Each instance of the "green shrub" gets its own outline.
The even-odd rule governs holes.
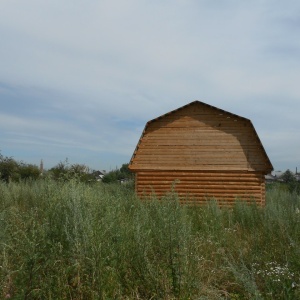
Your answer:
[[[7,157],[3,156],[0,152],[0,179],[8,183],[9,182],[14,182],[25,179],[25,180],[30,179],[35,179],[39,178],[40,174],[40,169],[36,166],[31,164],[27,164],[23,162],[19,162],[14,159],[11,157]]]
[[[111,171],[104,175],[103,179],[102,180],[103,183],[115,183],[123,181],[121,180],[129,181],[133,181],[134,176],[128,168],[128,164],[123,164],[121,168]]]

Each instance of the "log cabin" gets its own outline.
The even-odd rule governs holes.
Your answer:
[[[135,175],[135,191],[141,197],[154,193],[159,198],[171,190],[173,185],[182,202],[194,204],[203,204],[212,199],[223,205],[230,206],[237,200],[256,203],[261,206],[265,206],[265,175],[272,171],[273,167],[251,121],[250,120],[199,101],[195,101],[147,122],[130,161],[129,168]]]

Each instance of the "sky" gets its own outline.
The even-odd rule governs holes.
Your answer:
[[[0,0],[0,150],[2,155],[38,165],[43,158],[45,168],[50,168],[67,158],[70,164],[79,163],[97,170],[112,170],[129,161],[147,121],[196,100],[209,104],[251,120],[273,165],[275,170],[300,170],[300,123],[300,0],[254,0],[250,1],[234,0],[77,0]]]

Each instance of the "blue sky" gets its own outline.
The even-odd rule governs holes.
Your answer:
[[[101,1],[57,0],[11,0],[0,2],[0,148],[3,155],[38,165],[42,158],[47,169],[68,158],[69,162],[86,164],[93,169],[112,169],[129,161],[136,144],[147,121],[195,100],[199,100],[241,116],[251,119],[276,170],[300,169],[300,128],[299,124],[300,96],[300,1],[258,0],[249,1],[231,0],[174,0],[170,1],[118,0]]]

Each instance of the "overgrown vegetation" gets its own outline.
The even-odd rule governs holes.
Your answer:
[[[296,179],[293,173],[292,173],[289,169],[285,171],[281,177],[285,185],[284,185],[290,192],[294,192],[298,194],[300,194],[300,182],[296,180]]]
[[[79,181],[86,183],[91,182],[95,182],[96,180],[95,171],[90,170],[88,167],[83,164],[69,164],[68,160],[67,158],[64,162],[60,162],[55,166],[45,173],[46,176],[51,178],[55,180],[62,181],[76,180]]]
[[[41,170],[38,166],[31,164],[24,163],[24,162],[15,160],[13,157],[8,157],[1,154],[0,151],[0,180],[7,182],[18,182],[24,180],[35,180],[45,178],[51,178],[57,181],[67,181],[75,179],[75,180],[87,183],[95,182],[100,179],[98,172],[89,168],[83,164],[70,164],[67,158],[64,162],[60,162],[49,170]],[[114,171],[123,174],[122,168],[126,165],[123,165],[121,169]]]
[[[9,157],[3,156],[0,151],[0,180],[7,182],[31,179],[35,179],[39,178],[40,174],[39,168],[36,166],[31,164],[27,164],[23,162],[19,162],[12,158],[13,157]]]
[[[0,182],[0,298],[15,299],[300,299],[300,200],[298,194],[275,188],[268,191],[266,208],[262,208],[236,203],[233,209],[220,208],[212,201],[204,207],[191,207],[179,205],[176,194],[170,194],[160,201],[153,199],[143,202],[136,198],[132,188],[128,185],[110,184],[87,185],[73,179],[66,181],[45,180],[10,183]]]
[[[129,164],[123,164],[121,168],[119,169],[113,170],[103,176],[102,182],[107,183],[117,183],[117,182],[133,180],[133,172],[132,174],[128,167]]]

